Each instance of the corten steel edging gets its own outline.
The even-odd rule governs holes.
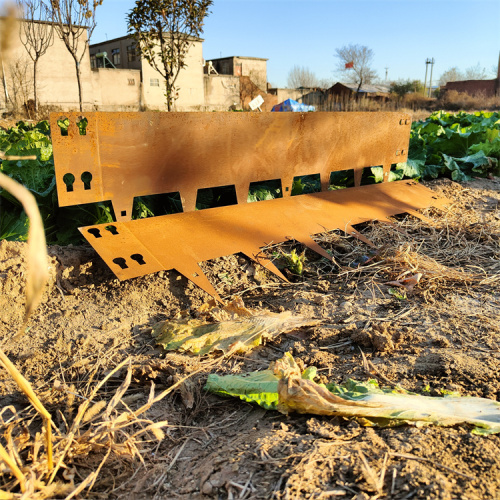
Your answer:
[[[331,258],[310,236],[329,230],[338,229],[356,234],[352,226],[372,219],[383,221],[390,216],[406,212],[421,216],[414,210],[431,206],[442,207],[450,201],[437,197],[435,193],[414,181],[399,181],[272,200],[156,217],[80,228],[83,235],[96,250],[120,280],[136,277],[162,270],[175,269],[214,297],[219,298],[218,294],[197,263],[218,257],[240,252],[261,263],[270,270],[283,277],[279,270],[269,261],[260,256],[260,248],[272,242],[280,242],[293,239],[299,241],[325,257]]]
[[[356,186],[360,185],[362,168],[383,165],[386,180],[391,164],[406,161],[411,123],[410,115],[398,112],[356,113],[327,112],[307,113],[127,113],[91,112],[87,113],[52,113],[50,118],[59,204],[65,206],[111,200],[118,221],[130,220],[134,197],[180,191],[184,212],[194,211],[198,189],[235,185],[238,203],[246,203],[250,183],[281,178],[284,198],[290,195],[294,176],[320,174],[322,190],[327,191],[331,171],[354,169]],[[68,136],[62,136],[56,121],[63,117],[69,118]],[[86,135],[80,135],[76,123],[82,115],[88,120]],[[69,189],[62,179],[69,173],[76,179]],[[91,173],[90,185],[85,186],[81,176]]]

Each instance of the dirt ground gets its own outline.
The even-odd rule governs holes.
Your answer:
[[[500,435],[473,436],[470,426],[373,428],[345,418],[291,414],[287,416],[239,401],[208,394],[203,389],[208,373],[241,373],[263,369],[289,351],[306,365],[316,366],[322,379],[334,381],[378,379],[380,385],[397,384],[410,391],[438,396],[447,390],[500,401],[500,326],[498,285],[500,281],[500,180],[483,179],[460,185],[443,179],[427,185],[454,201],[446,211],[426,210],[430,223],[405,215],[395,217],[393,226],[373,222],[356,228],[377,245],[377,252],[355,239],[336,232],[319,235],[317,241],[334,254],[338,267],[308,252],[304,275],[290,277],[291,283],[284,283],[238,254],[202,264],[224,299],[240,296],[248,308],[275,312],[290,311],[323,321],[320,325],[286,333],[244,355],[195,357],[159,349],[150,335],[153,324],[186,311],[194,312],[210,298],[173,270],[120,283],[90,247],[50,247],[51,278],[42,302],[21,338],[15,338],[21,324],[24,304],[25,244],[0,241],[0,340],[2,349],[32,384],[60,430],[74,418],[82,399],[120,362],[130,357],[133,377],[123,400],[134,410],[146,402],[153,381],[157,392],[192,373],[179,389],[152,406],[146,417],[155,422],[168,420],[164,440],[139,443],[142,460],[111,454],[106,460],[91,491],[83,490],[80,498],[235,499],[239,498],[272,499],[380,498],[409,499],[500,499]],[[0,372],[0,406],[16,408],[30,434],[40,430],[27,401],[3,368]],[[64,467],[74,472],[74,483],[81,483],[101,461],[104,451],[95,447],[80,455],[68,456]],[[420,272],[423,278],[407,297],[391,295],[385,282]],[[126,376],[126,369],[118,371],[99,391],[95,399],[109,401]],[[0,468],[0,490],[9,480],[5,470]],[[53,390],[61,382],[66,389]],[[371,364],[364,365],[362,353]]]

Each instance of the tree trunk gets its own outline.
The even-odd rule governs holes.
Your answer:
[[[360,78],[360,80],[356,93],[356,98],[358,97],[360,89],[361,89],[363,82],[363,78]]]
[[[81,77],[80,64],[74,54],[73,56],[75,61],[75,65],[77,80],[78,85],[79,103],[79,108],[80,112],[83,112],[83,105],[82,92]]]
[[[165,69],[167,76],[165,80],[165,88],[167,104],[167,111],[169,112],[171,111],[172,103],[172,97],[171,92],[172,90],[170,80],[168,77],[168,70],[166,67]]]
[[[37,88],[37,67],[38,59],[35,59],[33,65],[33,71],[34,69],[33,76],[33,90],[34,112],[36,118],[38,111]]]

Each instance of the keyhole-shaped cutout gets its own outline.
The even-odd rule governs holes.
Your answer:
[[[113,259],[113,262],[118,265],[121,269],[127,269],[128,267],[124,258],[120,257]]]
[[[73,185],[75,181],[75,177],[73,174],[69,173],[66,173],[63,178],[63,182],[65,183],[67,192],[73,192],[74,188],[73,189]]]
[[[59,126],[60,130],[61,136],[68,136],[68,131],[70,123],[68,118],[66,117],[60,117],[57,121],[57,125]]]
[[[113,235],[117,235],[119,234],[115,226],[113,225],[109,225],[108,227],[107,225],[105,229],[111,233]]]
[[[97,228],[91,228],[87,231],[91,234],[96,238],[100,238],[103,236],[100,234],[100,230]]]
[[[78,117],[77,126],[79,130],[79,134],[82,135],[86,135],[86,131],[88,123],[88,119],[82,116],[81,116],[79,118]]]
[[[131,259],[135,260],[139,265],[144,265],[146,264],[144,260],[142,255],[140,254],[133,254],[132,256],[131,254]]]
[[[81,176],[81,179],[84,185],[84,190],[90,190],[91,188],[92,175],[90,172],[86,171],[87,172],[83,172]]]

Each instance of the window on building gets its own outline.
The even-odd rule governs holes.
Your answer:
[[[160,86],[159,83],[159,79],[157,78],[150,78],[150,86],[154,87],[158,87]]]
[[[131,45],[127,46],[127,58],[128,62],[131,62],[136,60],[136,56],[135,45]]]
[[[130,86],[134,86],[135,84],[135,79],[131,78],[129,78],[128,81],[128,85]]]
[[[92,69],[98,68],[97,67],[97,62],[95,54],[91,54],[90,57],[90,64]]]
[[[114,48],[116,49],[112,49],[112,61],[115,66],[120,65],[120,49],[118,48]]]

